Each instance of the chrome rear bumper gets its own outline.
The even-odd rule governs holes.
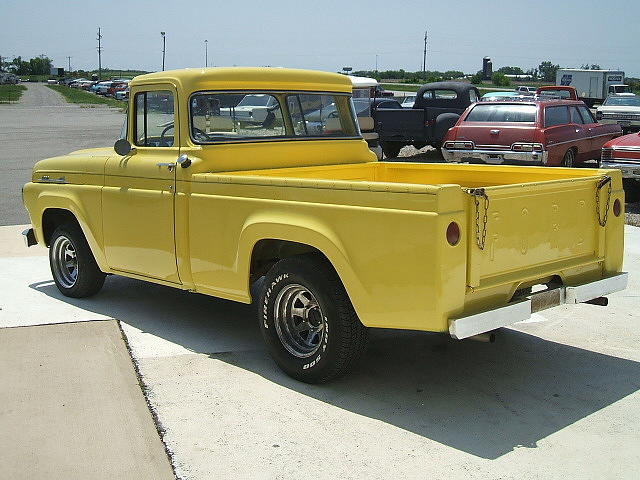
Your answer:
[[[452,162],[456,163],[477,161],[489,164],[507,164],[511,163],[516,164],[541,165],[546,164],[548,154],[546,151],[540,152],[517,152],[509,150],[455,150],[442,148],[442,155],[447,162]]]
[[[622,160],[618,161],[614,161],[602,160],[600,168],[617,169],[621,171],[623,178],[633,178],[640,179],[640,163],[627,163]]]
[[[449,333],[453,338],[462,339],[483,333],[518,322],[529,319],[532,313],[564,304],[572,304],[583,303],[625,289],[628,282],[628,273],[624,272],[613,276],[578,286],[565,286],[533,294],[521,300],[502,307],[468,316],[450,320]]]

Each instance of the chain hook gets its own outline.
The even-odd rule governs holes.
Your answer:
[[[601,227],[605,227],[608,219],[609,210],[612,191],[612,178],[609,176],[604,176],[598,183],[596,189],[595,197],[596,201],[596,210],[598,222]],[[604,216],[601,216],[600,202],[600,198],[601,190],[606,184],[607,188],[607,194],[606,205],[605,209]]]
[[[472,196],[474,200],[476,215],[475,223],[476,243],[480,250],[484,250],[486,239],[488,219],[489,199],[484,188],[478,188],[474,189],[465,189],[466,193]],[[480,198],[484,199],[483,200],[484,211],[482,221],[482,229],[480,229]]]

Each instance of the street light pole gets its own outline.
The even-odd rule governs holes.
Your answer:
[[[162,63],[162,71],[166,70],[165,69],[165,52],[166,42],[165,33],[163,30],[161,33],[160,31],[163,40]]]
[[[205,46],[205,67],[208,67],[208,40],[206,39],[204,40]]]

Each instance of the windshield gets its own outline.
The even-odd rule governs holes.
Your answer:
[[[491,104],[477,104],[466,117],[465,122],[535,122],[537,109],[535,105]]]
[[[609,106],[636,106],[640,107],[640,97],[634,96],[636,97],[608,97],[602,105]]]
[[[238,103],[237,107],[244,106],[268,106],[271,98],[274,98],[269,95],[256,94],[254,95],[247,95]]]

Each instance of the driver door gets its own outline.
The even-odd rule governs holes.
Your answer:
[[[142,86],[132,90],[130,106],[133,110],[128,118],[133,120],[128,127],[127,138],[135,150],[127,155],[110,157],[105,166],[105,181],[102,195],[104,243],[107,261],[111,269],[180,284],[176,262],[174,227],[175,168],[179,152],[178,130],[173,127],[177,119],[177,95],[172,85],[154,85],[150,87]]]

